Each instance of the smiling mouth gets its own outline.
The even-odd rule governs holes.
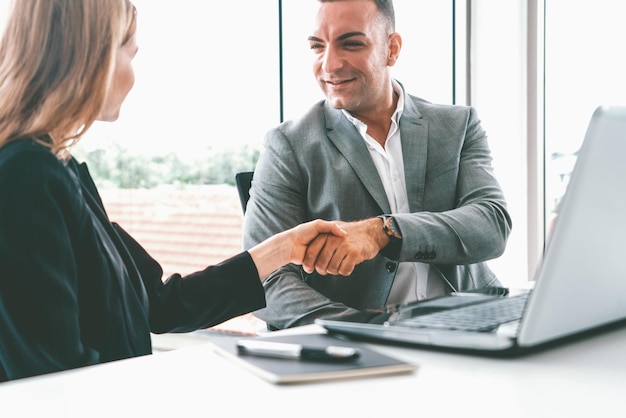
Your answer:
[[[327,79],[326,83],[334,86],[341,85],[355,80],[353,79],[349,79],[347,80],[332,81],[328,80]]]

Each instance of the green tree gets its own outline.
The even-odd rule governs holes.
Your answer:
[[[253,171],[260,154],[260,147],[249,145],[207,151],[206,155],[192,162],[184,162],[176,154],[172,153],[166,155],[148,156],[133,154],[119,145],[115,145],[108,150],[100,149],[85,151],[78,146],[73,149],[72,153],[80,161],[86,162],[98,187],[109,188],[153,188],[160,185],[172,185],[179,186],[188,185],[227,184],[234,185],[235,174],[240,171]]]

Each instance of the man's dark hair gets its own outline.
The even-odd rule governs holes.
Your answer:
[[[387,22],[390,32],[395,32],[395,14],[392,0],[372,0],[376,5],[377,8]],[[342,0],[317,0],[322,3],[338,1],[344,1]]]
[[[395,14],[392,0],[374,0],[375,3],[378,9],[390,25],[389,28],[391,32],[395,31]]]

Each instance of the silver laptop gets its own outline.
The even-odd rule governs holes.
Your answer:
[[[593,114],[552,230],[532,289],[519,291],[497,288],[460,293],[406,305],[383,312],[364,312],[353,317],[319,319],[315,321],[330,332],[371,339],[453,349],[487,352],[522,351],[613,324],[620,324],[626,317],[626,107],[599,107]]]

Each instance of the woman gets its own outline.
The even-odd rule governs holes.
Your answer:
[[[96,120],[112,121],[117,119],[121,105],[135,81],[131,61],[138,49],[135,38],[136,14],[134,6],[127,0],[21,0],[14,3],[0,46],[0,381],[19,378],[151,353],[150,332],[183,332],[211,326],[238,315],[262,308],[266,302],[260,279],[287,262],[301,263],[312,269],[304,259],[308,244],[319,234],[345,234],[337,225],[318,220],[298,226],[226,261],[183,278],[177,274],[162,282],[162,269],[130,235],[108,219],[95,186],[85,166],[72,158],[69,149]]]

